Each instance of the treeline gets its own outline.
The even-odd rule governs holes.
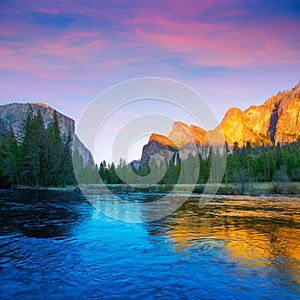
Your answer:
[[[296,142],[283,145],[277,144],[277,146],[257,147],[252,147],[249,141],[245,146],[240,148],[236,142],[231,153],[229,154],[227,160],[227,166],[224,181],[236,181],[238,177],[248,178],[253,181],[263,182],[278,181],[300,181],[300,140]]]
[[[11,128],[8,135],[0,137],[0,187],[13,187],[22,185],[27,186],[43,187],[52,186],[62,186],[74,182],[74,178],[71,154],[71,136],[63,139],[61,135],[58,117],[56,110],[53,113],[50,123],[46,128],[40,110],[35,115],[30,105],[21,131],[22,135],[19,142]]]
[[[197,183],[202,184],[207,182],[214,183],[218,175],[214,176],[215,171],[210,169],[218,166],[212,166],[212,162],[219,162],[218,157],[226,155],[226,165],[222,183],[231,183],[241,185],[241,191],[243,193],[244,185],[249,182],[277,182],[300,181],[300,141],[297,142],[284,145],[255,147],[248,143],[241,148],[236,142],[230,151],[228,146],[220,153],[214,153],[215,159],[212,159],[212,151],[217,151],[210,148],[209,154],[205,159],[200,156],[196,158],[191,155],[185,160],[183,171],[182,168],[182,163],[179,158],[175,166],[172,162],[168,167],[166,172],[159,184],[176,184],[181,172],[184,172],[183,176],[186,183],[193,182],[193,178],[198,178]],[[138,175],[144,176],[150,173],[150,167],[136,168],[131,164],[128,165],[121,159],[117,167],[113,164],[108,164],[104,161],[100,163],[99,173],[104,182],[108,184],[118,184],[133,180],[131,169]],[[123,174],[124,181],[119,178],[117,174]],[[195,170],[199,170],[199,173],[194,177]]]
[[[117,166],[113,163],[109,164],[102,160],[99,166],[95,166],[93,161],[84,162],[77,149],[73,154],[73,162],[72,164],[72,137],[62,137],[57,112],[53,112],[50,123],[46,127],[40,111],[35,114],[30,106],[21,129],[22,136],[17,140],[11,128],[8,134],[0,137],[0,187],[31,186],[35,187],[64,186],[69,184],[86,183],[99,183],[99,174],[105,184],[135,183],[135,174],[139,176],[146,176],[151,173],[161,173],[161,167],[154,164],[151,171],[149,166],[139,167],[132,163],[128,165],[122,158]],[[226,184],[239,185],[239,192],[243,194],[246,184],[256,182],[281,182],[300,181],[300,141],[291,144],[272,146],[253,146],[249,143],[240,148],[236,142],[231,150],[227,145],[222,151],[211,148],[207,157],[195,157],[191,154],[183,163],[177,156],[176,165],[172,162],[168,165],[163,177],[158,183],[163,184],[176,184],[180,176],[182,183],[195,183],[195,177],[198,184],[213,183],[218,181],[218,162],[226,157],[226,166],[222,182]],[[73,164],[75,168],[77,179],[74,174]]]

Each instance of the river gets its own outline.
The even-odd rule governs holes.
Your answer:
[[[0,299],[155,299],[159,297],[163,299],[300,299],[300,198],[292,198],[216,197],[203,208],[199,209],[197,197],[191,197],[180,209],[163,219],[147,223],[132,224],[114,220],[104,215],[88,202],[83,195],[73,192],[37,191],[9,191],[1,190],[0,195]],[[130,194],[127,199],[138,199],[142,194]],[[148,199],[146,193],[142,199]]]

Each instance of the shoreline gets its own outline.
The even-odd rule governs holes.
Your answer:
[[[271,190],[274,185],[273,181],[268,183],[250,183],[251,189],[245,189],[244,193],[239,193],[234,185],[229,185],[221,184],[216,193],[208,194],[210,193],[203,194],[205,184],[197,184],[191,193],[191,185],[176,185],[178,189],[178,194],[188,193],[192,195],[203,195],[208,196],[212,195],[233,197],[237,196],[242,197],[290,197],[288,198],[300,197],[300,182],[283,183],[284,188],[281,192],[275,193]],[[94,184],[84,185],[77,187],[70,185],[63,187],[41,187],[19,186],[12,188],[4,188],[0,190],[15,190],[46,191],[69,192],[79,193],[80,192],[91,192],[98,190],[104,191],[108,189],[112,192],[119,193],[150,193],[154,194],[163,193],[167,194],[172,191],[174,185],[157,185],[146,187],[131,186],[124,184],[100,184],[102,185]],[[288,185],[292,185],[294,189],[289,193],[287,189]],[[208,187],[214,184],[207,184]]]

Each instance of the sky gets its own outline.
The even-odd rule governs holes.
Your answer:
[[[300,2],[291,0],[268,1],[226,0],[215,1],[205,0],[174,0],[170,1],[154,0],[150,1],[138,0],[125,1],[117,0],[98,1],[94,0],[86,1],[81,0],[65,1],[42,0],[11,1],[1,0],[0,6],[0,104],[37,101],[45,103],[79,122],[81,116],[88,105],[99,93],[121,82],[141,77],[159,77],[172,79],[189,86],[204,97],[220,122],[229,107],[239,107],[244,110],[251,105],[258,105],[280,90],[286,90],[299,83],[300,51]],[[189,123],[193,120],[175,108],[159,105],[154,100],[142,105],[129,105],[117,114],[104,126],[106,139],[101,145],[95,146],[101,148],[96,155],[96,162],[102,159],[111,160],[110,149],[115,135],[127,118],[139,116],[146,112],[169,114],[176,119]],[[144,135],[128,159],[139,156],[140,146],[147,141],[149,135]],[[166,134],[166,128],[159,133]]]

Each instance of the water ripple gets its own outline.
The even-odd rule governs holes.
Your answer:
[[[112,220],[98,212],[80,195],[74,193],[1,191],[0,196],[0,266],[1,276],[0,299],[124,299],[155,299],[159,297],[167,299],[266,299],[270,298],[297,299],[300,295],[300,198],[262,198],[240,197],[235,198],[217,197],[201,210],[198,206],[199,196],[192,198],[173,214],[161,220],[143,224],[128,224]],[[152,195],[138,193],[121,195],[126,201],[145,202],[154,200]]]

